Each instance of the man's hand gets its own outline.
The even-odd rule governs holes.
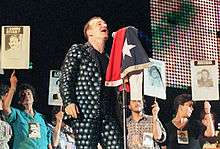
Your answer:
[[[205,101],[204,104],[204,110],[206,114],[210,114],[211,108],[211,106],[209,102],[207,101]]]
[[[69,104],[65,109],[66,114],[69,115],[74,118],[77,118],[78,114],[80,113],[76,104],[72,103],[73,104]]]
[[[152,106],[152,110],[153,118],[156,120],[158,118],[158,114],[160,109],[157,102],[155,100],[154,103]]]

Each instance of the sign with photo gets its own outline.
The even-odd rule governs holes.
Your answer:
[[[150,63],[149,67],[144,69],[144,95],[146,95],[156,97],[162,99],[166,99],[166,81],[165,72],[166,74],[165,67],[165,63],[162,61],[157,60],[153,59],[150,59]]]
[[[31,122],[32,123],[28,123],[28,128],[29,126],[28,133],[29,138],[35,139],[40,138],[41,138],[40,125],[39,123]]]
[[[192,97],[194,101],[209,100],[219,100],[218,78],[218,64],[217,60],[192,60],[191,63],[191,79],[192,85],[191,83],[192,89]]]
[[[143,135],[143,147],[148,148],[154,148],[153,134],[153,133],[148,132],[144,132]]]
[[[50,73],[49,91],[48,101],[48,105],[62,106],[60,105],[62,105],[62,101],[59,90],[59,83],[60,71],[58,70],[51,70]]]
[[[4,69],[27,69],[29,68],[29,64],[30,46],[30,26],[2,26],[2,35],[1,46],[2,44],[1,51],[1,68]]]

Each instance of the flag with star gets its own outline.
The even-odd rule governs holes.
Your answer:
[[[108,86],[117,86],[121,85],[123,81],[121,80],[124,78],[130,73],[134,71],[142,70],[148,66],[149,62],[149,58],[138,37],[138,30],[132,26],[128,26],[130,27],[123,28],[117,31],[115,34],[113,42],[111,51],[110,58],[106,74],[106,78],[105,85]]]
[[[122,50],[123,58],[122,56],[121,73],[121,77],[123,78],[127,76],[128,74],[128,73],[139,70],[142,70],[147,67],[150,61],[149,62],[149,58],[138,37],[138,30],[135,28],[131,26],[127,27],[127,28],[124,40],[124,44]]]

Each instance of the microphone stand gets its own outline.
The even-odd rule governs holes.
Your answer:
[[[124,78],[122,79],[123,81],[123,85],[122,86],[123,90],[122,95],[122,106],[123,110],[122,108],[123,112],[123,135],[124,149],[127,149],[127,133],[126,118],[126,113],[127,105],[126,92],[126,88]]]
[[[126,95],[126,88],[124,78],[122,78],[123,83],[122,86],[122,103],[123,117],[123,142],[124,146],[123,149],[127,149],[127,132],[126,117],[127,102]],[[116,33],[117,32],[113,32],[112,35],[113,39],[114,37]]]

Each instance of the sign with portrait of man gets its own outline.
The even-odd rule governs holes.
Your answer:
[[[219,98],[218,79],[218,64],[217,60],[192,60],[191,63],[191,79],[192,85],[191,83],[192,89],[192,97],[194,101],[203,100],[218,100]]]
[[[59,70],[51,70],[50,73],[49,91],[48,101],[48,105],[60,106],[62,105],[62,101],[59,90],[59,80],[60,74],[61,74]]]
[[[159,98],[162,99],[166,99],[166,81],[165,72],[166,74],[165,67],[165,62],[159,60],[151,59],[150,58],[150,63],[149,67],[144,69],[144,95],[146,95]]]
[[[30,26],[2,26],[2,36],[1,45],[2,43],[1,52],[1,68],[6,69],[29,69],[29,63],[30,35]]]

